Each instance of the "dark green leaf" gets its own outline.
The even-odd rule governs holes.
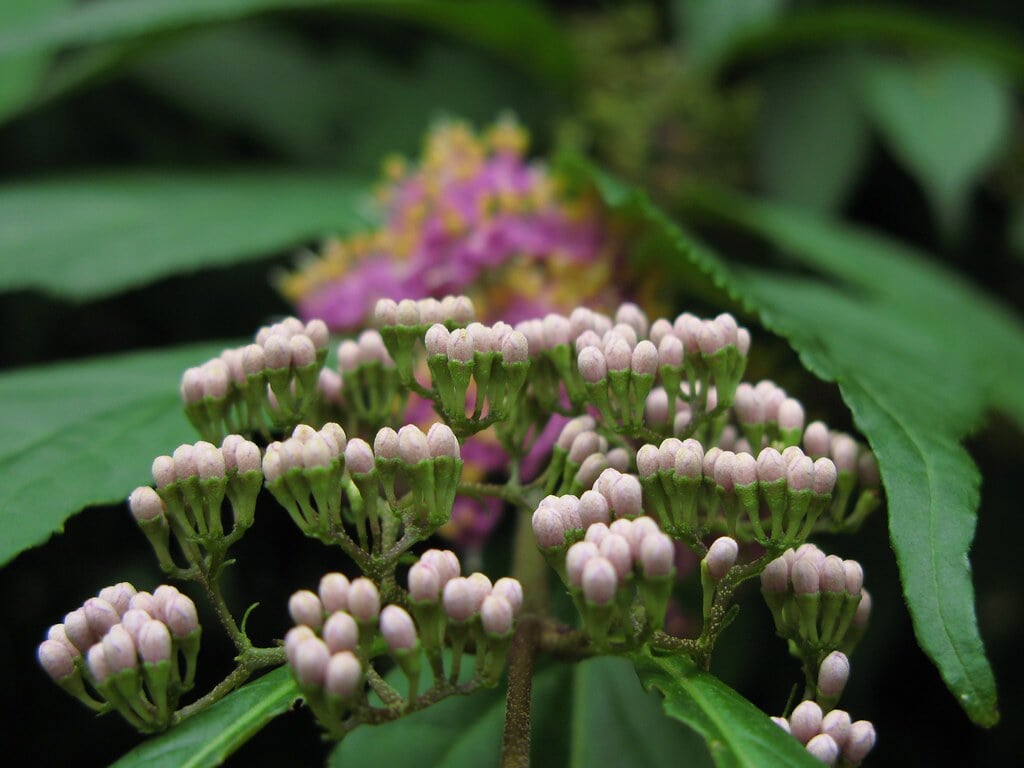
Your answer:
[[[576,664],[573,676],[573,692],[571,768],[586,768],[599,765],[615,768],[675,768],[681,764],[691,768],[700,768],[712,764],[701,736],[664,716],[657,695],[646,693],[640,685],[632,663],[625,658],[599,657]]]
[[[788,202],[818,210],[830,210],[842,204],[863,166],[869,145],[869,129],[857,97],[859,57],[848,53],[829,53],[800,57],[773,68],[766,80],[758,125],[757,152],[758,173],[766,190]]]
[[[731,297],[758,313],[766,326],[787,338],[813,373],[836,384],[877,456],[887,492],[891,536],[917,638],[966,712],[978,723],[991,726],[998,718],[994,681],[977,628],[968,558],[978,503],[978,472],[960,442],[990,407],[1006,410],[1024,426],[1024,409],[1019,382],[1024,379],[1024,335],[1019,320],[980,293],[913,251],[874,235],[790,209],[757,203],[723,192],[691,194],[691,208],[756,233],[830,278],[831,282],[777,276],[763,271],[729,269],[722,259],[696,241],[643,199],[602,176],[597,180],[609,203],[645,222],[656,247],[679,254],[679,268],[701,293],[727,303]]]
[[[159,174],[154,172],[59,179],[0,187],[0,282],[6,289],[35,288],[80,300],[107,295],[170,275],[261,257],[323,235],[366,226],[365,186],[338,178],[265,172]]]
[[[766,27],[779,17],[785,5],[785,0],[734,0],[724,3],[713,0],[676,0],[672,6],[682,31],[687,54],[694,64],[700,65],[716,61],[737,37],[752,30]]]
[[[971,62],[952,59],[939,59],[914,65],[877,62],[863,69],[866,105],[892,151],[917,178],[926,191],[939,220],[948,234],[957,234],[962,230],[966,205],[971,188],[996,159],[1011,138],[1013,118],[1012,93],[1003,77]]]
[[[149,481],[149,470],[153,457],[172,451],[179,443],[196,438],[182,411],[177,388],[183,370],[216,354],[226,345],[203,344],[16,371],[0,376],[0,422],[5,426],[0,458],[0,566],[25,549],[43,543],[52,533],[61,531],[67,517],[88,505],[115,502],[126,497],[133,487]],[[125,525],[132,524],[125,510]]]
[[[166,732],[143,743],[114,763],[112,768],[207,768],[221,765],[229,756],[261,730],[271,720],[287,711],[301,697],[289,669],[279,668],[231,693],[215,705]]]
[[[664,657],[638,656],[635,661],[638,675],[648,690],[657,690],[664,696],[663,705],[665,712],[696,730],[704,737],[715,765],[721,768],[759,768],[763,766],[803,766],[810,768],[821,765],[799,742],[780,729],[760,710],[716,677],[700,670],[685,657]]]
[[[25,102],[29,100],[41,81],[51,58],[49,52],[30,52],[21,54],[0,55],[0,119],[15,111]],[[38,19],[44,19],[56,10],[69,4],[69,0],[6,0],[0,7],[0,29],[26,23],[31,23]]]

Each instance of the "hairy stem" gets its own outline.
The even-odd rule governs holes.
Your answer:
[[[531,704],[533,669],[539,635],[540,625],[536,619],[526,618],[519,623],[509,650],[509,675],[502,749],[501,768],[528,768],[530,761],[531,725]]]

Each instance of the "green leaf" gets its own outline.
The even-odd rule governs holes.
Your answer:
[[[505,690],[500,688],[449,698],[400,720],[378,726],[361,726],[344,739],[332,752],[329,764],[332,768],[420,768],[474,768],[486,765],[497,765],[500,759],[505,705]],[[560,716],[556,705],[566,684],[568,670],[563,666],[550,668],[535,676],[533,683],[533,716],[535,726]],[[399,690],[404,690],[400,676],[390,675],[389,679]]]
[[[724,3],[717,0],[676,0],[671,6],[682,32],[688,57],[696,66],[716,62],[739,35],[768,26],[780,16],[785,6],[785,0],[734,0]]]
[[[803,766],[810,768],[821,765],[802,745],[777,726],[760,710],[716,677],[700,670],[686,657],[652,657],[644,654],[635,659],[638,676],[649,690],[658,690],[664,697],[663,706],[666,713],[698,731],[707,742],[714,764],[722,768],[758,768],[762,766]]]
[[[34,288],[79,300],[100,297],[171,275],[265,256],[316,237],[366,226],[370,208],[363,204],[366,186],[334,177],[267,172],[177,173],[154,172],[66,178],[0,186],[0,284],[7,289]]]
[[[759,314],[764,325],[788,339],[812,373],[837,384],[859,427],[876,453],[887,492],[890,533],[917,639],[969,716],[980,725],[993,725],[998,719],[994,681],[977,628],[968,558],[978,504],[978,471],[960,443],[990,408],[1006,410],[1024,427],[1024,403],[1019,382],[1024,379],[1024,334],[1019,319],[913,250],[875,235],[792,209],[755,202],[722,191],[692,190],[689,201],[692,210],[756,233],[830,280],[787,277],[758,270],[732,268],[638,195],[598,173],[595,180],[610,205],[647,225],[644,237],[653,248],[677,254],[679,275],[704,296],[725,303],[737,302]]]
[[[254,736],[271,720],[287,711],[301,697],[289,669],[283,666],[240,688],[209,708],[168,731],[144,742],[113,764],[112,768],[207,768],[220,765],[234,752]]]
[[[95,2],[77,4],[69,11],[9,25],[0,31],[0,55],[51,52],[66,47],[95,46],[112,43],[129,45],[206,25],[226,23],[275,12],[324,9],[368,14],[420,23],[469,41],[502,57],[545,79],[564,85],[571,75],[571,56],[562,32],[538,4],[513,0],[487,0],[471,3],[449,0],[418,1],[413,0],[213,0],[99,0]]]
[[[573,677],[572,747],[570,768],[585,768],[602,765],[624,768],[673,768],[680,765],[696,768],[712,765],[702,738],[697,733],[665,717],[658,697],[652,693],[646,693],[639,683],[632,663],[625,658],[598,657],[576,664]]]
[[[801,57],[773,68],[765,80],[757,137],[757,168],[763,184],[768,192],[788,202],[818,210],[829,210],[841,205],[859,175],[867,155],[870,133],[857,97],[857,73],[862,59],[852,53],[833,52]]]
[[[997,73],[965,60],[937,59],[919,63],[915,66],[877,62],[863,71],[866,105],[892,151],[918,179],[927,193],[940,223],[948,234],[954,235],[962,231],[969,192],[978,179],[989,169],[1011,138],[1014,110],[1011,88]]]
[[[23,54],[0,55],[0,120],[17,109],[30,98],[38,87],[50,62],[51,56],[48,52],[37,53],[32,52]],[[69,5],[69,0],[6,0],[0,7],[0,29],[45,18],[55,10]]]
[[[0,375],[0,421],[5,427],[0,457],[0,566],[26,548],[42,544],[53,532],[60,532],[67,517],[86,506],[124,500],[134,486],[148,482],[152,459],[196,438],[182,411],[177,389],[182,371],[220,352],[225,344],[202,344],[22,370]],[[126,525],[131,520],[125,510]]]

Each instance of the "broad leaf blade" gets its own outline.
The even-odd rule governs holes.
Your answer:
[[[76,299],[93,299],[172,275],[264,256],[314,238],[367,225],[369,213],[364,185],[340,178],[264,172],[160,174],[153,172],[59,179],[0,186],[0,285],[5,289],[34,288]]]
[[[644,654],[635,659],[637,672],[645,687],[659,691],[664,696],[663,705],[665,712],[696,730],[704,737],[715,765],[721,768],[759,768],[763,766],[790,766],[810,768],[821,765],[800,743],[773,723],[764,713],[716,677],[700,670],[686,657],[652,657]]]
[[[573,676],[573,695],[571,768],[587,768],[598,765],[613,766],[617,768],[675,768],[680,765],[696,768],[712,765],[702,738],[695,732],[664,716],[660,702],[655,694],[645,692],[639,683],[632,663],[624,658],[598,657],[576,664]]]
[[[52,533],[62,531],[65,519],[85,506],[124,500],[133,487],[150,481],[149,470],[153,457],[172,451],[179,443],[196,438],[182,411],[177,389],[182,371],[220,352],[225,345],[203,344],[22,370],[0,375],[0,423],[4,424],[5,435],[0,454],[0,566],[25,549],[43,543]]]
[[[38,87],[50,62],[51,56],[49,51],[7,55],[0,55],[0,120],[14,112],[24,103],[29,100]],[[70,0],[6,0],[0,7],[0,29],[42,19],[68,4]]]
[[[279,668],[259,679],[240,688],[209,708],[168,731],[143,743],[114,763],[112,768],[208,768],[221,765],[228,757],[260,731],[271,720],[287,711],[301,697],[289,668]]]

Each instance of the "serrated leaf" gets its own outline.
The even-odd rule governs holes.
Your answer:
[[[960,442],[990,408],[1004,409],[1024,425],[1020,380],[1024,380],[1024,333],[1018,319],[984,295],[910,249],[875,235],[792,209],[753,202],[733,194],[704,190],[689,197],[692,208],[760,235],[807,265],[829,276],[830,281],[782,276],[761,270],[729,268],[724,260],[670,221],[644,199],[598,174],[596,180],[609,203],[646,223],[653,244],[677,253],[681,272],[707,296],[716,291],[719,303],[737,302],[759,314],[765,326],[787,338],[813,373],[836,384],[877,456],[887,491],[890,533],[917,639],[969,716],[980,725],[993,725],[998,719],[994,679],[978,632],[968,558],[978,503],[978,472]]]
[[[570,768],[586,768],[599,765],[615,768],[675,768],[680,765],[696,768],[711,765],[710,757],[700,735],[664,716],[657,695],[643,691],[632,663],[626,658],[598,657],[576,664],[573,674],[572,743]]]
[[[100,297],[171,275],[263,257],[314,238],[367,226],[371,209],[365,203],[366,185],[337,177],[266,172],[182,173],[135,172],[11,184],[0,187],[0,283],[5,289],[32,288],[79,300]]]
[[[0,375],[0,420],[5,430],[0,456],[0,567],[24,549],[44,543],[53,533],[62,531],[65,519],[86,506],[121,501],[136,486],[150,481],[149,472],[153,457],[172,451],[180,442],[196,440],[194,432],[182,412],[177,386],[183,371],[221,352],[225,344],[202,344],[21,370]]]
[[[700,670],[686,657],[656,657],[641,655],[635,658],[637,672],[645,687],[662,693],[665,712],[699,732],[704,737],[715,765],[721,768],[759,768],[763,766],[789,766],[811,768],[821,765],[800,743],[773,723],[764,713],[716,677]]]
[[[1013,101],[1009,85],[996,73],[969,61],[949,58],[920,62],[915,65],[877,62],[863,69],[865,104],[893,153],[902,161],[923,186],[942,226],[948,234],[955,235],[962,231],[969,191],[1006,146],[1012,135]]]
[[[271,720],[287,711],[301,697],[289,668],[279,668],[254,681],[243,686],[209,708],[168,731],[144,742],[113,764],[110,768],[210,768],[221,765],[229,756],[255,735]]]
[[[758,174],[766,191],[786,201],[817,210],[829,210],[841,205],[861,170],[868,151],[870,132],[857,96],[857,75],[862,58],[850,52],[831,52],[801,57],[772,68],[765,79],[756,140]]]

